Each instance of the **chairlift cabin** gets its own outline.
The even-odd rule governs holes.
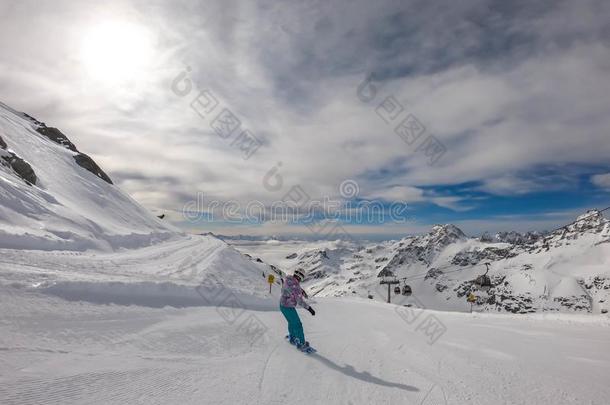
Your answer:
[[[412,293],[412,289],[410,285],[406,284],[405,284],[402,289],[402,295],[406,296],[410,296]]]
[[[401,288],[398,286],[397,285],[394,289],[394,293],[398,295],[399,294],[401,294]]]
[[[489,267],[490,263],[485,263],[486,267],[487,265],[487,269],[484,274],[477,277],[474,282],[477,287],[482,290],[486,291],[490,289],[493,285],[492,285],[490,277],[486,274],[489,272]]]

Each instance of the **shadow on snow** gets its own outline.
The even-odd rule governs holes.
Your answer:
[[[330,368],[342,373],[347,376],[363,381],[387,387],[391,387],[413,392],[419,392],[418,388],[404,384],[387,381],[372,375],[366,371],[358,372],[360,371],[355,370],[353,366],[349,365],[340,366],[331,360],[317,353],[310,354],[310,356]]]

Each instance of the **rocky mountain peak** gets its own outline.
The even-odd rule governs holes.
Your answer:
[[[601,231],[608,222],[604,217],[602,213],[598,210],[590,210],[583,214],[578,216],[575,222],[567,227],[566,229],[571,232],[581,232],[592,231],[597,232]]]
[[[599,210],[589,210],[584,214],[580,215],[573,223],[565,227],[556,230],[544,239],[544,245],[556,246],[559,246],[567,241],[575,240],[586,234],[601,234],[610,235],[610,221],[607,220]]]
[[[427,242],[430,243],[439,244],[445,246],[458,241],[464,240],[467,238],[463,231],[456,226],[451,224],[447,224],[443,225],[433,225],[431,232],[427,235]]]
[[[533,232],[521,233],[513,231],[508,232],[499,232],[495,235],[493,239],[487,242],[496,242],[509,243],[515,245],[533,244],[542,238],[543,234],[539,232]]]

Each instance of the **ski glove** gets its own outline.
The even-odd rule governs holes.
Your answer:
[[[311,306],[306,309],[312,314],[310,315],[315,316],[315,312],[313,308]]]

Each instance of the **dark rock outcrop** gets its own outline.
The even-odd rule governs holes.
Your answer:
[[[77,164],[100,178],[110,184],[113,184],[112,180],[109,177],[95,162],[94,160],[87,155],[82,153],[78,153],[74,158]]]
[[[56,128],[50,127],[42,126],[37,128],[36,127],[36,131],[49,139],[54,142],[65,147],[66,148],[74,152],[78,152],[76,147],[61,131]]]
[[[478,264],[484,261],[495,261],[507,258],[511,258],[517,256],[516,252],[512,251],[512,248],[504,248],[488,247],[481,250],[478,249],[461,251],[456,254],[450,264],[461,266],[470,266]]]
[[[21,158],[12,152],[3,153],[0,157],[2,162],[6,165],[11,167],[15,173],[29,185],[36,185],[37,177],[31,165]]]
[[[31,165],[21,158],[17,156],[13,156],[13,159],[9,162],[14,171],[27,183],[31,185],[36,184],[37,177]]]
[[[496,234],[493,241],[497,242],[501,242],[508,243],[515,245],[530,245],[535,243],[544,237],[543,233],[535,232],[528,232],[523,234],[516,232],[513,231],[509,232],[500,232]]]
[[[40,121],[26,113],[21,113],[22,115],[33,123],[37,126],[47,126],[42,122]]]
[[[77,147],[70,141],[68,137],[57,128],[49,127],[44,123],[25,113],[19,113],[32,123],[35,130],[40,134],[55,143],[75,153],[73,157],[77,164],[108,183],[113,184],[110,178],[97,164],[92,158],[85,154],[78,151]],[[7,151],[0,155],[0,161],[3,161],[10,165],[17,174],[29,184],[35,184],[37,179],[33,169],[29,164],[14,153]],[[7,149],[6,143],[0,137],[0,145],[1,149]]]
[[[440,270],[435,268],[430,268],[432,269],[428,270],[424,278],[424,280],[427,280],[431,278],[433,279],[437,279],[439,276],[443,274],[444,273]]]
[[[484,232],[479,239],[480,241],[485,243],[489,243],[493,242],[493,237],[488,233],[490,232]]]
[[[0,154],[0,163],[1,163],[12,168],[15,173],[21,178],[29,185],[36,184],[37,177],[33,169],[30,164],[23,159],[16,155],[14,152],[7,151]],[[0,136],[0,149],[6,150],[8,146],[4,140]]]
[[[377,277],[394,277],[395,275],[391,270],[386,267],[387,268],[382,269],[377,275]]]

